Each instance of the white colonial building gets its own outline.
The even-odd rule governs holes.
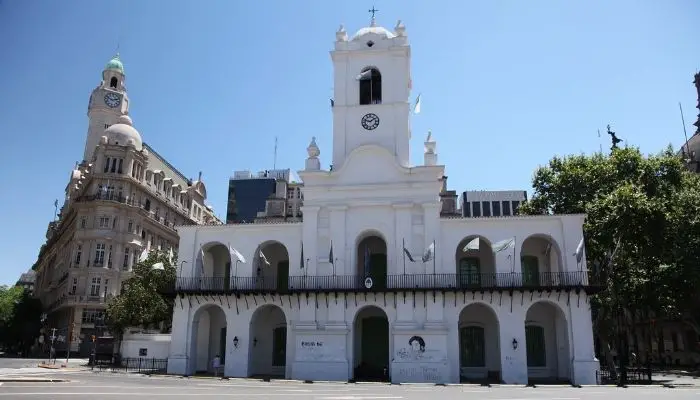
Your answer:
[[[411,165],[409,160],[410,124],[410,50],[404,26],[399,22],[392,32],[373,23],[349,38],[341,26],[331,56],[334,65],[333,144],[331,169],[322,170],[315,140],[309,145],[305,169],[298,173],[303,182],[303,221],[179,227],[181,271],[177,286],[168,372],[187,375],[211,370],[212,359],[219,354],[225,377],[273,376],[309,380],[341,380],[385,379],[394,382],[424,382],[497,381],[520,384],[535,380],[566,381],[578,384],[594,384],[599,364],[594,355],[591,315],[588,296],[595,287],[589,284],[585,260],[578,262],[574,254],[581,239],[584,215],[525,216],[465,218],[440,216],[444,166],[437,164],[436,142],[427,138],[423,165]]]

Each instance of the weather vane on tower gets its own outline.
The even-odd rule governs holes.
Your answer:
[[[376,25],[375,18],[375,13],[379,11],[380,10],[375,9],[373,5],[372,9],[368,10],[372,15],[371,18],[371,26],[375,26]]]

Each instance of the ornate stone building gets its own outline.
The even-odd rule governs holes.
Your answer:
[[[516,384],[544,381],[566,381],[578,384],[595,384],[599,364],[594,352],[589,295],[600,288],[589,280],[582,238],[585,215],[511,216],[462,218],[456,210],[456,192],[445,190],[445,167],[437,163],[436,142],[430,134],[423,144],[425,149],[422,165],[410,163],[410,131],[411,51],[405,26],[399,21],[392,32],[372,22],[349,37],[344,28],[339,28],[331,55],[334,68],[333,141],[329,153],[333,168],[321,168],[320,149],[313,138],[307,149],[305,168],[298,173],[303,182],[300,193],[302,219],[284,218],[284,195],[269,200],[264,217],[251,224],[178,227],[181,259],[187,261],[177,282],[168,372],[187,375],[211,369],[211,359],[219,355],[225,377],[277,377],[307,380],[381,380],[442,383],[494,381]]]
[[[176,250],[178,241],[175,225],[205,224],[220,224],[211,207],[205,205],[207,194],[200,174],[197,180],[189,179],[143,141],[128,115],[130,104],[126,89],[124,67],[117,54],[106,66],[102,74],[103,79],[91,94],[87,112],[89,123],[83,159],[71,172],[58,218],[50,223],[34,269],[37,273],[35,292],[47,309],[47,328],[57,328],[57,350],[65,349],[69,340],[73,351],[85,356],[91,352],[91,344],[87,338],[100,328],[107,300],[116,294],[145,249]]]

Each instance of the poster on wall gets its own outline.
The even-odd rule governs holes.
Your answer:
[[[346,357],[346,338],[344,335],[340,336],[324,335],[298,335],[296,338],[296,361],[345,361]]]
[[[394,340],[394,346],[395,350],[394,359],[395,362],[443,362],[447,360],[446,336],[442,335],[395,335]]]

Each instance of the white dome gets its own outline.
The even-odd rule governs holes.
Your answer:
[[[125,146],[132,143],[137,151],[142,151],[142,140],[139,133],[132,125],[132,121],[130,117],[124,115],[119,117],[118,123],[112,125],[105,130],[105,135],[107,137],[110,144],[116,144]]]
[[[372,35],[372,34],[380,36],[385,39],[392,39],[396,37],[396,35],[385,28],[378,26],[370,26],[362,28],[355,33],[351,40],[357,40],[361,39],[364,35]]]

